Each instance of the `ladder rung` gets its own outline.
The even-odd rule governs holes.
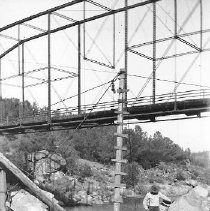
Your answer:
[[[127,123],[124,123],[116,121],[114,123],[117,125],[125,125],[126,127]]]
[[[113,184],[113,187],[116,188],[126,188],[126,185],[124,184]]]
[[[117,150],[127,151],[127,147],[121,147],[115,146],[113,147]]]
[[[119,175],[126,176],[128,174],[124,172],[114,172],[115,175]]]
[[[114,134],[114,135],[120,137],[124,138],[128,138],[128,134],[115,133]]]
[[[119,160],[115,159],[110,160],[117,163],[127,163],[127,160],[125,159]]]

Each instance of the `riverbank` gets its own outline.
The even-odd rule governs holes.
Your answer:
[[[112,202],[113,192],[113,180],[114,166],[106,166],[96,162],[92,162],[87,160],[79,159],[77,164],[82,170],[80,174],[70,175],[58,171],[58,172],[51,174],[50,179],[38,183],[42,188],[54,194],[56,199],[62,202],[63,205],[74,207],[74,206],[91,205],[97,205],[108,204]],[[175,199],[187,193],[194,186],[198,184],[205,184],[205,179],[202,173],[202,168],[193,166],[189,163],[181,165],[170,163],[165,163],[161,162],[157,167],[146,170],[144,170],[141,166],[137,165],[137,178],[136,184],[132,186],[128,184],[126,189],[122,188],[121,192],[124,198],[131,197],[143,198],[149,190],[151,185],[155,183],[158,185],[163,193],[173,199]],[[125,183],[130,181],[125,179]],[[133,180],[133,178],[127,178],[128,179]]]

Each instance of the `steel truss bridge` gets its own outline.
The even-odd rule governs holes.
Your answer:
[[[23,119],[17,118],[19,119],[12,118],[1,122],[0,127],[0,134],[10,134],[29,133],[37,131],[48,131],[72,129],[85,128],[89,128],[103,126],[118,125],[117,121],[117,111],[118,101],[113,101],[111,102],[107,102],[90,105],[86,105],[85,107],[81,107],[81,113],[78,115],[78,107],[67,108],[54,111],[51,112],[51,125],[48,121],[48,112],[35,113],[29,116],[25,116]],[[201,117],[201,113],[209,111],[210,95],[210,89],[201,91],[195,90],[185,92],[177,93],[176,100],[173,93],[160,95],[156,95],[156,102],[154,105],[152,96],[130,99],[127,102],[127,114],[123,115],[125,120],[135,119],[139,122],[149,122],[162,121],[159,117],[174,115],[172,120],[190,118]],[[182,118],[178,116],[182,114]]]
[[[201,53],[205,53],[210,51],[208,46],[209,38],[204,42],[204,36],[208,35],[210,29],[204,27],[203,9],[205,0],[197,0],[189,12],[186,18],[180,26],[178,22],[178,8],[180,0],[173,0],[173,9],[174,13],[173,20],[174,27],[172,36],[161,38],[157,38],[157,20],[161,20],[157,13],[157,5],[165,0],[146,0],[131,4],[128,4],[128,0],[123,1],[123,5],[121,4],[113,8],[102,4],[101,1],[83,0],[74,0],[67,3],[39,13],[0,28],[0,37],[15,43],[0,54],[0,63],[13,51],[18,50],[18,74],[2,77],[4,70],[2,65],[0,69],[1,74],[0,79],[1,85],[19,86],[6,83],[7,80],[21,78],[21,85],[20,85],[22,96],[20,113],[19,118],[11,118],[1,119],[0,126],[0,134],[12,134],[29,133],[37,131],[45,131],[84,128],[112,125],[116,125],[118,101],[97,102],[96,104],[82,104],[81,96],[82,94],[81,88],[82,84],[81,78],[82,62],[89,62],[107,69],[112,70],[118,69],[116,59],[116,15],[123,14],[124,20],[124,25],[123,56],[124,60],[122,68],[126,71],[125,86],[126,91],[129,87],[128,80],[129,75],[128,54],[132,54],[144,59],[148,62],[152,63],[152,71],[150,76],[146,77],[147,80],[135,98],[128,97],[127,92],[125,96],[126,109],[125,120],[135,119],[139,122],[149,122],[162,121],[160,117],[165,117],[169,120],[199,117],[202,117],[201,113],[209,111],[210,93],[210,87],[194,84],[199,89],[183,91],[177,91],[180,85],[192,85],[184,82],[184,79]],[[112,61],[106,63],[93,58],[89,58],[86,51],[86,41],[87,35],[86,24],[92,22],[102,19],[106,17],[112,17]],[[77,65],[76,72],[71,72],[52,66],[52,35],[70,28],[76,28],[77,42],[75,43],[77,50]],[[176,78],[172,81],[163,79],[162,81],[171,82],[175,84],[173,92],[162,94],[156,94],[156,82],[162,80],[155,75],[160,62],[170,59],[182,57],[195,54],[196,55],[185,72],[181,76],[179,82]],[[133,45],[129,45],[129,12],[134,9],[149,6],[152,8],[152,40]],[[70,78],[77,78],[77,106],[56,109],[52,109],[52,83],[56,81],[61,81]],[[25,44],[47,36],[47,66],[38,69],[27,71],[25,68],[26,61],[25,54]],[[27,116],[24,111],[26,89],[34,86],[47,84],[47,110]],[[197,9],[199,12],[199,29],[184,33],[184,27]],[[71,8],[78,5],[82,5],[81,16],[77,19],[64,15],[61,11],[66,8]],[[170,48],[176,42],[181,43],[191,49],[169,55]],[[45,16],[47,20],[47,27],[43,28],[32,24],[31,21],[38,19]],[[52,26],[52,19],[53,15],[69,22],[58,27]],[[86,12],[87,3],[100,9],[100,14],[94,15]],[[151,79],[152,83],[152,96],[140,96]],[[36,72],[47,70],[47,80],[31,75]],[[29,36],[21,36],[24,32],[23,27],[34,29],[37,33]],[[137,50],[146,46],[152,46],[152,55],[148,55]],[[167,46],[165,51],[160,57],[157,53],[158,47],[161,43]],[[67,74],[67,76],[52,78],[52,71],[61,72]],[[25,84],[25,78],[39,80],[34,84]],[[6,31],[18,28],[16,35],[7,35]],[[198,37],[198,43],[190,42],[193,36]],[[116,77],[110,81],[110,86],[116,81]],[[95,41],[92,38],[92,45],[96,45]],[[176,116],[171,119],[171,114]],[[99,50],[103,54],[102,50],[97,46]],[[182,113],[186,117],[180,116]]]

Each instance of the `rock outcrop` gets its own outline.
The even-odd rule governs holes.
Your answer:
[[[8,204],[8,207],[15,211],[47,211],[47,206],[42,202],[38,199],[26,191],[22,189],[21,190],[14,192],[12,192],[11,196],[12,198],[11,205]]]

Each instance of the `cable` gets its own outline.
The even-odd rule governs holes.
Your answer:
[[[32,53],[28,47],[26,45],[26,48],[34,61],[37,63],[37,61]],[[63,99],[61,97],[53,85],[52,84],[52,88],[55,93],[59,99]],[[45,77],[47,76],[43,73],[45,72],[42,72],[44,76]],[[69,78],[67,77],[63,77],[63,79]],[[62,102],[65,107],[67,106]],[[28,85],[29,88],[31,85]],[[43,85],[43,82],[42,83]]]
[[[68,40],[72,43],[74,48],[77,50],[79,49],[77,47],[72,40],[66,32],[64,30],[64,33]],[[92,67],[89,63],[88,65],[92,68]],[[90,38],[92,39],[88,33],[87,33]],[[57,22],[56,20],[57,24],[60,24]],[[97,75],[96,75],[98,79],[99,79]],[[94,41],[94,40],[93,39],[93,41]],[[110,62],[110,64],[111,64],[111,63]],[[100,81],[101,83],[101,80]]]
[[[206,88],[210,88],[210,86],[203,86],[205,85],[201,86],[198,84],[190,83],[180,82],[172,80],[164,79],[156,78],[157,81],[167,82],[172,83],[186,85],[200,87]],[[128,74],[128,76],[132,76],[142,78],[147,79],[150,77],[138,75],[132,74]]]
[[[101,79],[100,79],[96,73],[94,71],[94,73],[100,82],[102,83]],[[111,94],[109,90],[109,94],[112,99],[114,99],[113,94],[112,92]],[[89,62],[88,65],[91,69],[92,67],[90,63]],[[104,80],[108,80],[106,79],[110,80],[109,76]],[[115,72],[111,71],[116,74],[118,73],[116,72]]]
[[[78,125],[74,130],[74,132],[81,128],[81,126],[86,120],[93,110],[100,102],[101,100],[109,89],[110,89],[111,85],[112,82],[117,80],[118,74],[113,78],[115,79],[112,79],[109,83],[109,85],[105,91],[101,96],[97,102],[97,103],[94,104],[91,109],[90,112],[85,114],[84,117],[84,118]],[[67,139],[63,144],[63,142],[58,145],[58,149],[61,145],[64,145],[66,141],[67,143],[68,141]],[[66,147],[66,152],[68,149],[68,147]]]
[[[80,93],[82,94],[86,93],[100,87],[105,85],[111,82],[113,80],[109,81],[105,83],[99,85],[86,90]],[[71,96],[62,100],[63,101],[65,101],[78,96],[78,94]],[[60,102],[57,102],[53,104],[52,103],[52,107],[54,105],[56,105],[62,101],[58,101]]]

